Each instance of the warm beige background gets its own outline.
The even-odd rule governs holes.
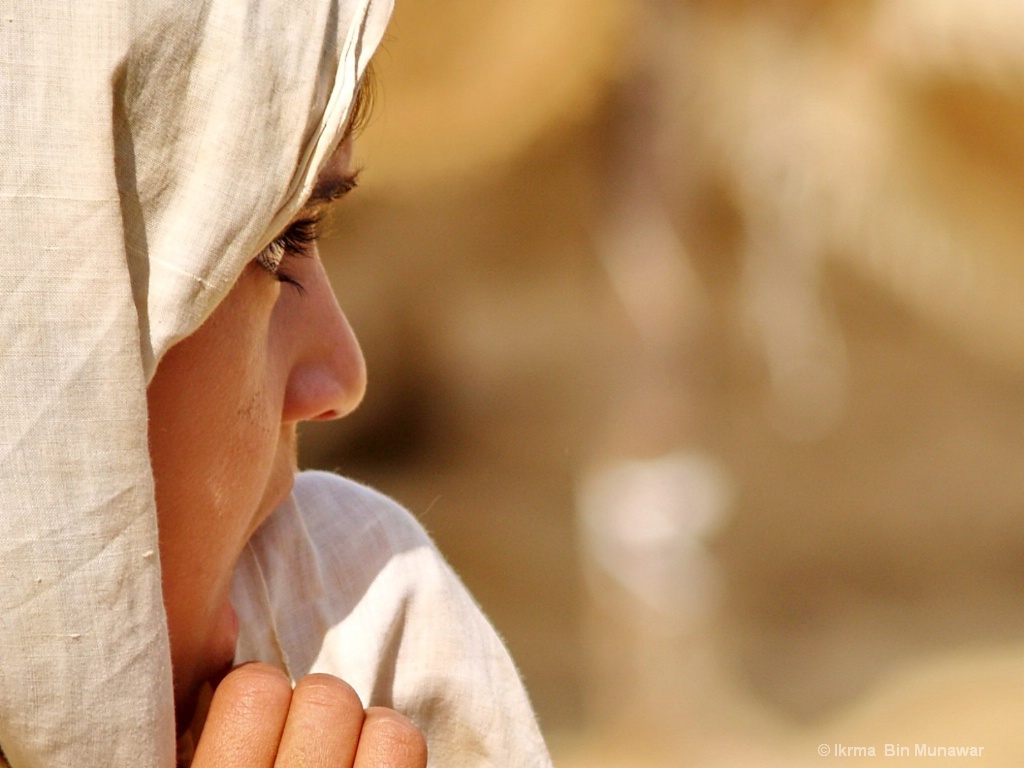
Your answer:
[[[983,757],[949,762],[1011,767],[1024,758],[1024,501],[1024,5],[996,0],[636,0],[402,0],[380,65],[381,97],[362,145],[366,187],[342,210],[324,247],[339,295],[364,344],[371,372],[368,400],[351,420],[307,433],[306,462],[342,470],[386,490],[418,513],[503,633],[522,668],[560,766],[860,765],[856,757],[818,757],[818,745],[875,747],[877,764],[947,761],[884,757],[884,744],[985,746]]]

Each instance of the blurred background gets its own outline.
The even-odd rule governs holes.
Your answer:
[[[916,744],[984,747],[973,765],[1024,765],[1024,350],[1024,3],[1002,0],[400,0],[388,39],[376,58],[379,98],[358,150],[365,169],[360,192],[338,212],[322,249],[341,302],[363,343],[371,374],[367,399],[353,418],[306,430],[304,464],[340,470],[399,499],[421,519],[505,638],[526,680],[559,767],[858,764],[871,747],[879,761],[914,762]]]

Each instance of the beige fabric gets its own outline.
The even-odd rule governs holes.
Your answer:
[[[262,660],[282,667],[295,680],[310,672],[328,672],[343,678],[357,690],[365,705],[392,706],[412,719],[427,735],[431,768],[543,768],[551,764],[516,669],[499,638],[418,523],[400,505],[369,489],[325,472],[300,474],[292,495],[261,528],[239,562],[232,588],[232,602],[242,623],[235,661]]]
[[[391,0],[0,0],[0,435],[0,742],[12,766],[172,766],[174,759],[173,711],[168,645],[160,591],[152,481],[147,449],[145,387],[161,354],[206,318],[246,264],[298,209],[321,164],[337,143],[362,70],[384,31]]]

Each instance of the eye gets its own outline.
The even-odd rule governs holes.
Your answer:
[[[320,214],[314,214],[296,220],[280,235],[267,245],[255,259],[258,264],[281,282],[292,285],[302,291],[304,286],[287,270],[287,257],[308,257],[313,255],[313,251],[319,232],[319,226],[322,218]]]

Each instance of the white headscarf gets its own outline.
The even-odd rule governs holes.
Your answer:
[[[292,218],[339,139],[364,69],[383,33],[392,0],[49,0],[0,0],[0,482],[0,742],[12,766],[169,766],[174,760],[174,721],[169,649],[161,593],[152,474],[148,457],[146,387],[164,351],[197,328],[231,287],[244,267]]]

